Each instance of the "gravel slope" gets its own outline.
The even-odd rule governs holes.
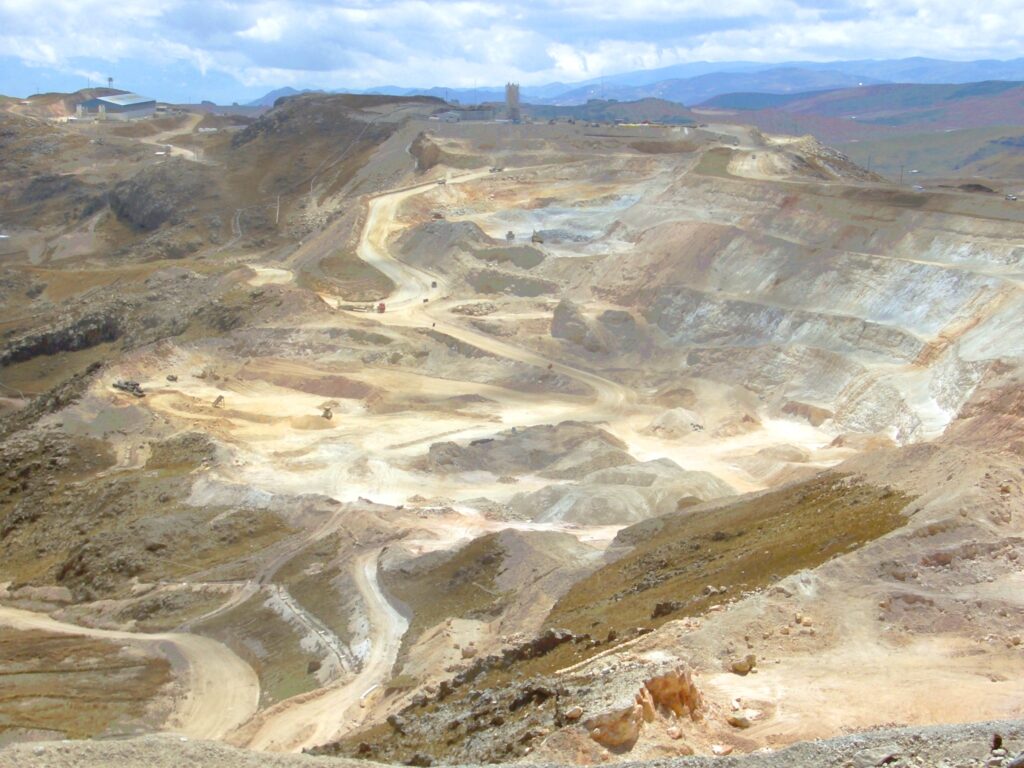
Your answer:
[[[778,752],[732,757],[697,757],[621,764],[649,768],[700,768],[704,766],[719,766],[723,768],[824,768],[835,766],[862,768],[885,765],[895,768],[1019,768],[1024,765],[1024,720],[975,723],[964,725],[884,730],[851,735],[829,740],[802,743]],[[219,743],[195,741],[173,736],[150,736],[132,740],[100,742],[53,742],[15,745],[0,749],[0,768],[296,768],[325,766],[348,768],[375,764],[336,758],[318,758],[302,755],[278,755],[241,751]],[[1000,762],[1000,753],[991,751],[992,740],[995,733],[1001,734],[1006,755]]]

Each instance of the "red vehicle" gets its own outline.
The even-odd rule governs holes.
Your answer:
[[[386,309],[386,306],[384,302],[379,302],[376,309],[378,313],[384,313]]]

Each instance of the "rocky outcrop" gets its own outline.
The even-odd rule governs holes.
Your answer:
[[[76,217],[85,217],[97,212],[106,204],[105,197],[102,193],[86,184],[77,176],[70,174],[45,174],[31,179],[21,192],[19,202],[25,206],[43,207],[48,203],[57,203],[68,211],[74,210]]]
[[[423,173],[429,170],[438,164],[441,158],[441,152],[440,147],[424,132],[420,132],[409,147],[409,152],[416,160],[416,169],[418,173]]]
[[[422,267],[443,273],[449,272],[453,263],[452,254],[456,252],[469,252],[495,245],[499,242],[491,238],[475,223],[466,221],[432,220],[405,230],[396,240],[395,247],[404,260],[415,266]]]
[[[540,472],[552,477],[577,477],[601,468],[634,463],[634,459],[627,453],[625,444],[607,432],[592,425],[569,421],[554,425],[541,425],[521,430],[515,429],[500,433],[494,437],[475,440],[464,446],[451,442],[433,443],[429,450],[427,461],[434,470],[445,472],[474,471],[484,470],[499,475],[509,475]]]
[[[600,337],[591,326],[588,320],[577,305],[567,299],[562,299],[555,308],[552,318],[551,335],[555,338],[560,338],[582,347],[589,352],[602,352],[607,350],[606,346]]]
[[[26,407],[6,415],[0,421],[0,438],[5,438],[10,435],[32,425],[45,415],[56,412],[80,399],[92,382],[96,374],[103,367],[101,362],[93,362],[83,371],[74,375],[42,394],[33,398]]]
[[[453,678],[414,696],[411,704],[400,711],[387,737],[383,739],[372,730],[314,750],[316,754],[349,755],[389,762],[407,762],[413,754],[429,752],[449,763],[498,763],[526,756],[559,732],[620,751],[627,750],[647,724],[669,725],[679,730],[674,739],[683,737],[686,724],[700,721],[704,715],[704,702],[687,666],[674,659],[611,656],[574,671],[544,672],[541,666],[550,662],[556,670],[578,650],[610,646],[647,632],[641,628],[603,641],[561,629],[549,629],[530,641],[506,649],[500,654],[477,660]]]
[[[601,313],[597,318],[598,322],[613,339],[623,348],[629,348],[644,343],[644,336],[639,327],[636,318],[630,313],[624,310],[613,310],[609,309]]]
[[[829,409],[806,403],[794,401],[788,401],[782,408],[782,413],[789,415],[797,416],[806,419],[812,426],[819,426],[829,419],[833,417],[834,413]]]
[[[210,172],[194,163],[180,159],[174,159],[145,168],[133,177],[116,185],[111,195],[111,206],[118,217],[136,227],[145,230],[155,230],[166,223],[177,224],[184,222],[192,214],[196,212],[198,202],[209,196],[213,183]]]
[[[532,246],[512,246],[508,247],[495,247],[475,249],[472,253],[475,258],[485,261],[497,263],[509,263],[521,269],[532,269],[544,261],[545,257],[543,252]]]
[[[502,294],[509,294],[521,297],[534,297],[559,293],[559,285],[553,281],[516,274],[496,269],[481,269],[471,271],[466,278],[470,286],[479,293]]]
[[[534,492],[517,494],[508,504],[516,515],[541,522],[570,522],[582,524],[615,524],[632,523],[677,510],[681,499],[709,500],[729,495],[734,491],[729,485],[707,472],[685,470],[669,459],[659,459],[651,462],[625,464],[595,469],[571,484],[551,485]],[[549,469],[545,475],[554,475]]]
[[[0,367],[42,356],[85,349],[116,340],[124,333],[124,322],[127,304],[113,304],[77,317],[66,316],[59,319],[51,326],[42,328],[14,340],[0,354]]]
[[[615,750],[630,747],[639,739],[643,726],[654,721],[659,716],[677,719],[686,719],[696,722],[703,718],[703,700],[688,667],[681,665],[647,679],[634,695],[632,702],[620,707],[610,709],[586,719],[582,724],[588,731],[591,738],[606,748]]]

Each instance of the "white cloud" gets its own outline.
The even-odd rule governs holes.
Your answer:
[[[696,60],[778,60],[854,58],[898,58],[917,55],[951,58],[1016,57],[1024,50],[1024,1],[988,0],[983,10],[955,0],[737,0],[716,4],[701,0],[537,0],[506,5],[472,0],[293,0],[242,2],[235,0],[123,0],[116,4],[103,0],[0,0],[0,50],[36,65],[63,66],[73,72],[77,58],[142,61],[156,68],[183,61],[203,72],[223,72],[249,85],[373,86],[378,84],[471,86],[475,83],[499,84],[512,77],[525,84],[575,80]]]
[[[236,33],[240,37],[256,40],[264,43],[277,42],[284,36],[286,22],[283,18],[279,17],[262,17],[257,19],[256,23],[247,29]]]

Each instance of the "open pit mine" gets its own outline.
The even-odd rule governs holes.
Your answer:
[[[283,100],[257,119],[171,112],[133,123],[54,123],[69,101],[23,102],[0,110],[0,475],[0,766],[337,766],[359,761],[418,766],[497,763],[586,764],[673,758],[675,766],[1009,765],[1024,739],[1024,207],[956,184],[899,186],[818,142],[730,124],[443,123],[438,99],[309,94]]]

